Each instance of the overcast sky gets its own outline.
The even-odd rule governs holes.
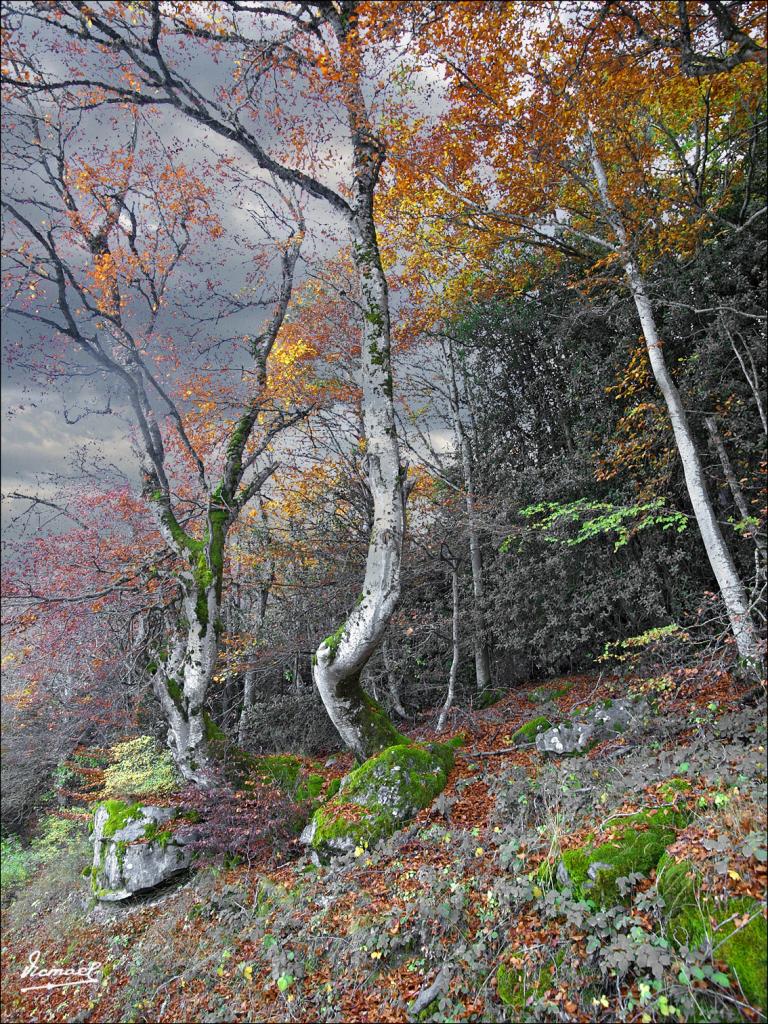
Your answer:
[[[63,411],[66,406],[70,420],[76,418],[89,408],[101,409],[105,404],[103,384],[97,379],[66,383],[61,396],[53,390],[43,391],[30,382],[30,374],[19,364],[9,365],[5,356],[19,341],[45,346],[51,333],[11,315],[3,316],[2,493],[16,492],[50,493],[60,486],[51,478],[70,474],[73,454],[77,464],[85,452],[106,461],[133,483],[138,482],[137,463],[132,450],[130,421],[119,393],[111,399],[112,415],[90,415],[68,424]],[[230,184],[227,194],[217,196],[217,211],[224,225],[226,245],[211,241],[196,255],[201,274],[209,264],[217,278],[235,290],[249,268],[244,243],[257,237],[247,211],[258,202]],[[226,143],[197,124],[169,110],[140,113],[139,152],[156,138],[192,169],[223,154],[243,158],[238,147]],[[306,213],[310,234],[303,253],[313,263],[332,255],[344,239],[344,229],[325,202],[308,199]],[[321,127],[328,157],[324,171],[328,185],[337,186],[349,163],[349,147],[340,123],[331,114]],[[104,113],[96,111],[84,115],[77,146],[82,152],[116,145],[114,130]],[[198,86],[210,93],[227,83],[230,65],[225,61],[218,65],[209,58],[192,64]],[[4,195],[39,197],[39,185],[18,171],[18,161],[4,161]],[[255,313],[252,309],[238,318],[211,325],[209,334],[223,336],[240,331],[253,333]],[[53,74],[62,68],[42,30],[35,43],[38,58]],[[193,324],[174,318],[158,327],[183,339]],[[434,76],[424,81],[424,104],[439,102]],[[258,193],[258,174],[252,161],[243,161],[253,186]],[[287,97],[292,115],[303,112],[301,97]],[[279,133],[260,137],[267,146],[280,147]],[[204,303],[195,311],[198,316],[207,314]],[[306,272],[300,268],[297,284]],[[9,138],[10,148],[18,138]],[[187,344],[188,354],[196,346]]]

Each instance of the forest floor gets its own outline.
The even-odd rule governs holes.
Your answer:
[[[702,669],[671,672],[668,683],[579,675],[514,690],[486,710],[454,710],[447,735],[465,734],[445,793],[386,843],[319,868],[310,863],[298,841],[261,863],[202,868],[163,894],[107,910],[89,900],[88,883],[62,862],[21,889],[3,911],[3,1021],[340,1021],[700,1021],[765,1019],[765,953],[756,948],[765,936],[766,847],[764,691],[745,696],[728,674]],[[615,906],[605,906],[556,882],[560,856],[595,841],[611,841],[622,817],[671,806],[676,824],[667,855],[686,866],[706,922],[699,943],[682,941],[656,885],[656,869],[631,877]],[[554,719],[634,690],[654,693],[656,713],[650,730],[605,741],[583,756],[554,759],[512,742],[514,730],[540,714]],[[42,967],[102,963],[101,983],[31,991],[20,972],[37,949]],[[731,971],[720,955],[735,930],[748,938],[744,971]],[[408,731],[413,739],[434,740],[434,713]],[[311,770],[339,775],[348,762],[338,755],[331,766],[312,761]],[[722,910],[735,907],[744,912],[724,917]]]

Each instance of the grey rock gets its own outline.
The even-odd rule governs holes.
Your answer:
[[[595,730],[594,724],[586,722],[569,725],[556,726],[538,735],[535,741],[537,749],[541,752],[561,754],[582,752],[588,748],[593,741]]]
[[[318,827],[317,823],[314,818],[309,821],[300,834],[299,841],[303,844],[311,844]]]
[[[595,881],[600,870],[609,869],[613,866],[605,862],[595,861],[589,865],[587,871],[588,877],[593,881]]]
[[[614,701],[607,706],[601,706],[591,711],[580,721],[556,726],[538,735],[535,742],[538,750],[543,753],[562,754],[582,753],[601,740],[614,736],[628,733],[637,734],[648,724],[650,711],[646,701],[642,699],[636,700],[627,698]]]
[[[570,886],[572,882],[570,875],[565,866],[564,862],[561,859],[558,863],[556,871],[556,878],[558,883],[563,886]]]
[[[186,845],[199,835],[199,830],[187,827],[164,844],[145,840],[147,829],[153,825],[159,827],[176,815],[175,808],[144,806],[138,808],[136,816],[122,828],[105,838],[104,829],[109,819],[109,810],[100,805],[95,812],[91,841],[94,846],[93,875],[93,888],[98,900],[119,901],[154,888],[190,866],[193,852]]]

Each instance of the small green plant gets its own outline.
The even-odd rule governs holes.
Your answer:
[[[684,641],[689,639],[688,635],[676,622],[663,626],[655,627],[635,636],[621,640],[606,643],[602,654],[596,659],[600,662],[612,660],[619,662],[623,662],[655,643],[673,636]],[[665,676],[658,680],[645,680],[648,684],[670,678]]]
[[[30,850],[24,848],[17,836],[12,835],[0,841],[0,889],[4,896],[13,889],[28,879],[34,867],[34,856]]]
[[[530,528],[542,532],[548,542],[574,546],[605,534],[615,534],[614,552],[625,545],[638,533],[653,526],[659,526],[662,530],[675,529],[679,534],[688,527],[688,516],[676,510],[667,508],[665,498],[657,498],[641,504],[622,506],[582,498],[570,503],[542,502],[520,509],[520,514],[528,520]],[[562,531],[577,525],[577,533],[569,537],[561,536]],[[501,544],[500,551],[505,554],[513,539],[509,537]]]

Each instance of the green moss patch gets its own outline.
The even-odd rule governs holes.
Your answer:
[[[528,743],[534,743],[537,735],[552,727],[552,723],[544,716],[539,716],[525,723],[512,734],[512,742],[517,745],[522,745]]]
[[[572,882],[574,891],[578,896],[590,898],[603,907],[623,901],[617,886],[617,879],[633,873],[647,874],[656,867],[668,846],[676,839],[677,829],[685,826],[687,819],[684,814],[670,807],[652,811],[643,811],[619,820],[613,828],[613,839],[601,843],[593,836],[583,847],[563,853],[563,864]]]
[[[531,977],[528,972],[502,963],[498,969],[496,977],[496,991],[499,998],[504,1004],[518,1010],[522,1010],[531,997],[540,997],[552,984],[553,970],[550,966],[544,967],[536,977]]]
[[[151,822],[145,829],[144,837],[148,842],[157,844],[161,849],[165,849],[168,844],[171,840],[173,836],[172,830],[168,829],[161,829],[157,823]]]
[[[667,915],[671,917],[686,909],[698,906],[701,886],[701,877],[694,865],[687,861],[677,862],[666,852],[658,861],[656,883],[657,891],[663,898]]]
[[[540,686],[529,692],[528,699],[533,703],[543,703],[557,699],[565,696],[573,690],[575,683],[565,683],[552,690],[548,689],[546,685]]]
[[[444,788],[453,763],[455,744],[432,744],[427,746],[405,743],[391,746],[353,770],[343,781],[338,794],[319,808],[313,816],[311,846],[321,860],[362,847],[369,846],[391,834],[433,800]]]
[[[693,948],[705,941],[711,943],[714,960],[725,962],[750,1004],[761,1009],[763,1015],[768,1015],[768,965],[767,961],[768,935],[764,905],[749,897],[738,897],[728,901],[725,906],[717,906],[711,899],[679,908],[670,921],[669,932],[676,942]]]
[[[321,795],[326,782],[321,774],[307,773],[300,757],[288,754],[275,754],[253,759],[253,771],[256,777],[276,785],[298,803],[317,800]],[[341,780],[336,780],[336,787],[331,796],[337,791]]]
[[[96,811],[100,807],[106,808],[108,816],[104,824],[101,837],[106,840],[122,829],[132,821],[142,818],[140,803],[127,804],[119,800],[107,800],[97,806]]]
[[[766,925],[765,908],[759,903],[748,898],[738,898],[730,901],[724,909],[713,915],[718,927],[712,937],[715,957],[724,961],[735,975],[745,996],[751,1004],[760,1008],[764,1016],[768,1015],[768,965],[766,952],[768,948],[768,929]],[[738,927],[736,922],[739,918],[743,920],[747,915],[751,919],[742,927]]]
[[[691,784],[687,780],[680,778],[670,778],[658,785],[657,790],[660,798],[667,802],[674,802],[678,794],[690,790]]]
[[[668,923],[668,934],[676,943],[694,947],[706,941],[711,944],[714,960],[725,962],[751,1005],[760,1008],[764,1016],[768,1014],[768,965],[767,961],[768,937],[764,905],[750,897],[735,897],[723,905],[703,896],[700,875],[694,865],[686,861],[678,862],[665,854],[659,862],[657,873],[657,890],[664,900]]]
[[[368,750],[372,750],[378,753],[394,745],[409,744],[409,739],[397,730],[381,706],[366,693],[360,690],[360,697],[361,707],[359,715],[359,723],[366,740]]]

